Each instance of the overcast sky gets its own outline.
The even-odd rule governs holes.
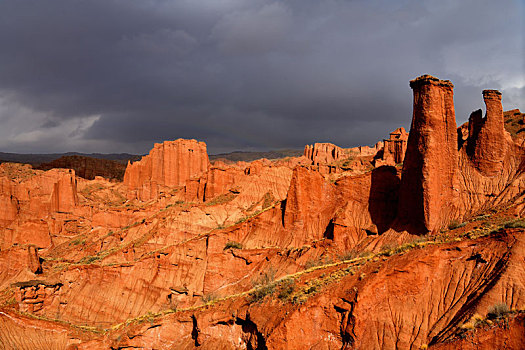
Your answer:
[[[525,110],[524,1],[516,0],[396,0],[298,0],[282,1],[260,0],[0,0],[0,151],[31,153],[75,151],[112,153],[116,152],[147,153],[155,142],[180,138],[194,138],[207,142],[209,154],[235,150],[263,150],[301,147],[312,142],[330,142],[346,147],[376,143],[398,126],[410,127],[413,94],[408,85],[409,80],[426,73],[452,81],[455,86],[456,119],[459,125],[466,120],[471,111],[483,107],[481,91],[488,88],[502,90],[504,109],[519,108]]]

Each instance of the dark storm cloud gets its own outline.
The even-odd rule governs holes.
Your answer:
[[[153,0],[53,0],[26,1],[4,0],[0,2],[0,124],[0,146],[3,151],[52,151],[147,152],[154,142],[181,137],[205,140],[212,153],[238,149],[298,148],[315,141],[329,141],[344,146],[375,143],[399,125],[409,127],[411,115],[411,93],[407,81],[426,72],[452,81],[456,84],[456,108],[458,123],[464,121],[471,110],[481,107],[481,90],[486,87],[503,89],[505,107],[523,107],[523,40],[522,36],[523,5],[515,1],[350,1],[192,0],[169,1]]]

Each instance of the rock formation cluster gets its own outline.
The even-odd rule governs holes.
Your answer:
[[[413,92],[413,114],[410,133],[399,127],[388,138],[370,147],[343,148],[326,142],[306,146],[302,157],[232,163],[210,162],[204,142],[180,139],[156,144],[147,156],[127,165],[122,183],[98,176],[88,180],[67,169],[38,170],[26,165],[0,164],[0,348],[81,349],[142,348],[177,349],[294,349],[315,348],[370,349],[469,348],[463,343],[472,321],[476,343],[496,347],[504,343],[517,350],[524,339],[525,281],[522,264],[525,258],[525,196],[523,115],[516,110],[503,113],[500,92],[483,90],[486,112],[474,111],[466,125],[456,127],[452,82],[425,75],[409,82]],[[511,328],[499,327],[498,319],[490,322],[490,310],[501,303],[509,307],[503,314]]]

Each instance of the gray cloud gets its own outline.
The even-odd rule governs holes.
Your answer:
[[[22,152],[82,151],[147,153],[154,142],[182,137],[207,141],[210,153],[241,149],[301,148],[306,143],[329,141],[344,146],[375,143],[397,127],[410,125],[412,99],[407,80],[426,73],[452,80],[456,87],[456,109],[458,124],[464,121],[472,110],[482,107],[481,89],[500,88],[504,94],[504,108],[525,108],[523,62],[523,3],[516,1],[425,1],[413,0],[395,1],[294,0],[288,1],[256,0],[252,1],[228,0],[223,1],[99,0],[84,1],[54,0],[24,1],[2,0],[0,8],[0,150]]]

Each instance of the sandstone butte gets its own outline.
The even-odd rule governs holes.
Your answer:
[[[158,144],[139,161],[127,164],[123,183],[98,176],[89,181],[66,169],[36,170],[25,164],[0,164],[0,349],[437,349],[524,349],[525,340],[525,188],[524,115],[518,110],[503,112],[500,92],[485,89],[486,116],[475,110],[466,124],[456,127],[452,83],[425,75],[410,81],[414,96],[410,134],[400,127],[374,146],[343,148],[326,142],[306,146],[302,157],[234,163],[210,162],[203,142],[181,139]],[[83,169],[99,167],[85,163]]]

